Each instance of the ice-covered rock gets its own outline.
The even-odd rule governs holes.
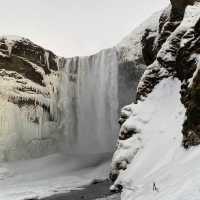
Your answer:
[[[53,134],[56,128],[55,123],[57,117],[56,112],[55,102],[58,95],[57,85],[59,80],[58,63],[59,58],[49,51],[31,42],[30,40],[16,36],[2,36],[0,39],[0,117],[0,142],[1,146],[0,151],[0,159],[7,160],[20,159],[24,158],[35,157],[55,151],[57,149],[56,140],[57,136]]]

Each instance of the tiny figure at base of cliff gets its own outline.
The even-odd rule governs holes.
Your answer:
[[[159,192],[159,189],[157,187],[155,182],[153,182],[153,191]]]

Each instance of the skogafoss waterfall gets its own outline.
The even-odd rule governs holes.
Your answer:
[[[37,158],[51,154],[61,152],[65,154],[95,154],[112,153],[114,149],[114,145],[116,141],[118,125],[117,121],[119,114],[119,107],[124,105],[132,100],[132,95],[123,95],[134,92],[132,88],[136,87],[141,73],[144,69],[135,67],[135,63],[127,62],[122,62],[117,48],[103,50],[96,54],[88,57],[60,58],[54,56],[51,60],[47,61],[52,53],[45,51],[43,60],[38,64],[38,59],[34,63],[20,56],[18,56],[23,62],[27,62],[34,74],[27,78],[17,72],[4,69],[0,70],[0,90],[1,98],[0,102],[1,106],[0,115],[0,159],[5,161]],[[26,41],[30,46],[34,44],[27,40],[22,41],[22,46]],[[50,68],[53,62],[57,63],[53,70]],[[39,75],[43,80],[38,82]],[[29,70],[26,65],[26,70]]]
[[[60,125],[64,135],[64,142],[62,146],[67,152],[76,153],[85,153],[90,154],[112,152],[118,126],[117,124],[118,112],[118,60],[117,51],[114,49],[106,49],[97,54],[87,57],[77,57],[69,59],[65,59],[63,63],[63,67],[61,75],[60,89],[59,108],[61,111],[61,123]]]

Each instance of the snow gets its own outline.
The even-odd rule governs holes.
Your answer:
[[[122,127],[122,129],[129,127],[140,129],[140,133],[135,135],[127,141],[121,141],[113,160],[115,162],[119,159],[129,159],[130,163],[126,171],[121,171],[119,176],[115,184],[122,184],[124,188],[121,196],[122,200],[180,200],[195,200],[199,199],[200,192],[199,188],[200,182],[199,168],[200,162],[200,148],[196,147],[186,150],[181,146],[182,136],[181,130],[185,114],[185,109],[180,100],[180,90],[181,84],[179,80],[172,78],[168,78],[161,81],[154,89],[145,100],[135,105],[132,105],[132,114]],[[153,183],[155,183],[159,191],[153,191]]]
[[[14,35],[3,35],[3,37],[2,35],[0,39],[5,39],[9,41],[19,41],[24,40],[24,38],[20,36]]]
[[[55,154],[47,157],[42,158],[33,160],[13,162],[7,163],[0,163],[0,199],[5,200],[20,200],[28,198],[40,197],[46,197],[55,194],[59,193],[68,192],[73,189],[77,190],[86,185],[91,183],[95,179],[104,179],[107,177],[109,166],[109,156],[104,154],[84,155],[67,155]]]
[[[0,40],[5,40],[5,43],[8,48],[8,55],[10,56],[12,52],[12,49],[16,42],[16,41],[20,41],[25,39],[24,38],[19,36],[13,35],[5,35],[7,36],[2,36],[1,35]]]
[[[162,11],[159,11],[151,16],[148,20],[144,21],[139,27],[135,29],[123,39],[122,40],[121,42],[116,45],[116,47],[120,53],[122,57],[123,60],[128,61],[134,61],[140,58],[142,54],[142,45],[141,43],[142,37],[144,33],[147,28],[153,31],[157,31],[158,27],[158,23],[161,12]]]

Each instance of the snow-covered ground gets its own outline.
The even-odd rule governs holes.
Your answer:
[[[110,160],[110,155],[106,154],[82,155],[72,155],[64,156],[59,154],[55,154],[47,157],[27,161],[23,161],[7,163],[0,163],[0,200],[21,200],[26,198],[41,197],[46,197],[55,194],[69,191],[73,189],[77,189],[82,186],[89,184],[95,179],[105,179],[108,175],[109,166]]]
[[[121,172],[115,184],[122,184],[124,188],[122,194],[122,200],[189,200],[200,200],[200,167],[200,148],[196,147],[186,150],[181,146],[182,138],[181,130],[184,119],[185,109],[180,100],[180,88],[181,84],[179,80],[171,78],[163,80],[156,86],[151,94],[144,101],[140,102],[136,105],[131,105],[133,112],[128,120],[124,124],[121,128],[130,127],[134,128],[140,132],[126,141],[121,141],[118,149],[116,152],[113,160],[118,160],[126,158],[131,162],[128,166],[127,170]],[[153,191],[153,185],[157,187],[158,191]]]

